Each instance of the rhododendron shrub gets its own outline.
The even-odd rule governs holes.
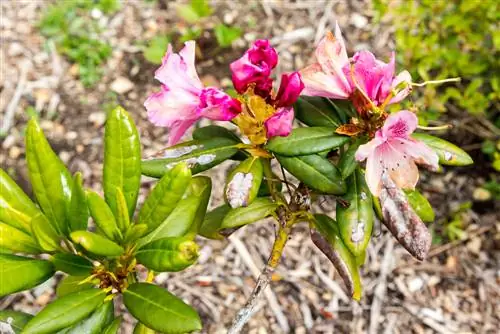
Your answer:
[[[396,73],[394,52],[386,63],[368,51],[361,51],[349,57],[339,26],[333,34],[329,32],[317,47],[310,65],[277,78],[273,74],[280,58],[268,40],[257,40],[241,57],[230,64],[235,95],[230,95],[216,87],[205,87],[199,79],[195,64],[196,44],[189,40],[178,53],[170,45],[155,76],[160,83],[158,91],[151,94],[144,103],[149,120],[169,132],[166,147],[151,157],[144,157],[138,168],[135,159],[124,159],[122,167],[133,166],[134,173],[117,168],[104,170],[105,200],[94,193],[86,193],[87,204],[98,228],[92,236],[114,243],[98,254],[90,248],[89,232],[66,216],[67,212],[81,207],[77,204],[65,204],[72,191],[66,192],[57,203],[35,193],[42,210],[50,201],[52,210],[44,213],[53,223],[54,232],[63,243],[54,244],[55,250],[61,247],[76,256],[89,251],[96,264],[87,282],[94,282],[104,293],[98,295],[107,300],[123,292],[126,307],[144,324],[158,332],[184,332],[199,329],[199,319],[191,308],[163,290],[155,295],[151,284],[136,283],[137,277],[132,269],[137,261],[150,269],[149,282],[154,276],[153,271],[183,270],[196,260],[195,236],[219,240],[229,237],[236,230],[271,216],[276,222],[276,238],[268,260],[247,303],[234,320],[230,333],[239,332],[252,314],[255,302],[268,284],[296,224],[308,224],[312,241],[331,261],[338,271],[350,296],[356,300],[362,299],[362,280],[359,270],[364,264],[375,220],[381,220],[402,246],[415,258],[424,261],[431,245],[431,236],[425,224],[434,220],[434,213],[427,199],[418,190],[419,168],[437,171],[444,165],[461,166],[471,164],[472,160],[463,150],[446,141],[422,132],[416,114],[405,109],[389,113],[387,106],[395,107],[410,94],[414,85],[407,70]],[[232,161],[233,165],[222,188],[225,203],[206,213],[211,188],[210,179],[203,176],[190,177],[208,170],[225,161]],[[139,168],[144,175],[160,179],[151,194],[154,200],[147,199],[133,225],[130,221],[136,202],[136,172]],[[167,311],[158,305],[168,302],[169,297],[187,313],[189,320],[167,321]],[[336,202],[335,214],[314,211],[311,204],[320,195]],[[195,123],[203,118],[224,122],[228,126],[211,125],[194,129],[191,139],[185,138]],[[128,178],[133,177],[133,185],[124,186],[122,177],[108,176],[112,186],[107,186],[106,176],[118,171]],[[3,291],[9,293],[32,287],[47,277],[43,275],[38,280]],[[47,238],[39,238],[31,226],[35,242],[25,245],[36,249],[42,246]],[[100,226],[107,217],[115,217],[116,227]],[[22,223],[10,223],[13,228],[30,233],[30,228]],[[109,206],[99,217],[94,202]],[[119,143],[129,143],[131,138],[125,133],[120,133]],[[116,260],[100,262],[97,255]],[[132,148],[128,147],[120,154],[131,154]],[[46,261],[50,272],[54,264]],[[96,308],[103,302],[96,299]],[[111,133],[120,129],[109,127]]]

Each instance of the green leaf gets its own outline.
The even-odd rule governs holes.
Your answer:
[[[116,241],[121,241],[123,237],[121,232],[118,226],[114,215],[107,203],[95,192],[91,191],[87,191],[87,198],[89,210],[92,217],[95,223],[99,229],[108,239]]]
[[[202,236],[210,239],[221,240],[225,238],[224,236],[219,233],[223,219],[231,209],[230,205],[224,204],[211,211],[207,213],[198,233]]]
[[[148,61],[154,64],[158,64],[158,65],[162,63],[162,59],[165,54],[168,45],[170,41],[168,36],[159,35],[152,38],[149,42],[147,47],[143,51],[144,58]]]
[[[56,289],[56,294],[59,298],[76,292],[81,291],[87,290],[93,288],[93,285],[90,283],[80,283],[88,277],[86,276],[65,276],[59,283]]]
[[[119,215],[118,214],[116,189],[119,188],[123,192],[127,205],[129,217],[133,216],[135,209],[140,185],[141,171],[141,147],[137,130],[133,121],[129,115],[122,107],[119,106],[109,112],[105,128],[105,134],[103,178],[103,185],[105,198],[115,216]]]
[[[224,195],[227,203],[233,208],[250,205],[257,196],[263,177],[263,163],[259,157],[250,157],[234,168],[229,174],[226,181],[226,185],[224,191]]]
[[[235,40],[242,36],[242,31],[240,28],[227,26],[221,23],[221,24],[216,25],[214,29],[215,36],[219,45],[220,46],[224,48],[225,47],[230,47]]]
[[[323,127],[305,127],[293,129],[290,135],[286,137],[277,136],[270,139],[266,146],[267,149],[277,154],[285,156],[290,156],[309,155],[340,147],[349,141],[349,137],[335,134],[333,128]]]
[[[89,215],[86,197],[85,192],[83,189],[82,180],[82,176],[79,172],[75,174],[73,180],[73,184],[71,197],[68,216],[69,222],[70,231],[83,230],[87,229]]]
[[[20,334],[22,330],[28,321],[29,321],[34,317],[30,314],[11,310],[0,310],[0,323],[8,324],[14,332],[12,334]],[[5,334],[11,334],[10,332],[6,331]]]
[[[29,235],[13,227],[2,222],[0,222],[0,247],[8,249],[14,252],[18,252],[32,254],[38,254],[42,252],[38,245],[33,238]]]
[[[43,309],[24,327],[23,334],[49,334],[73,325],[88,316],[97,308],[102,304],[106,296],[106,292],[99,289],[91,289],[83,291],[77,292],[65,296],[56,300],[48,305]]]
[[[374,222],[371,193],[365,181],[365,177],[359,169],[349,177],[347,181],[347,193],[342,197],[350,204],[347,208],[344,203],[337,202],[336,211],[336,215],[341,237],[344,244],[355,257],[363,255],[370,240]]]
[[[182,163],[177,165],[171,170],[165,174],[155,186],[146,199],[138,215],[138,224],[146,224],[148,227],[148,231],[151,231],[158,227],[168,216],[172,212],[187,188],[191,179],[191,173],[186,164]]]
[[[355,154],[361,143],[361,140],[357,140],[350,144],[348,149],[342,154],[339,162],[338,167],[341,173],[342,179],[347,179],[355,170],[358,165],[357,161],[355,159]]]
[[[204,171],[217,165],[230,158],[238,152],[236,146],[238,143],[231,139],[225,138],[214,138],[206,140],[194,140],[175,145],[158,152],[155,158],[142,161],[142,173],[148,176],[157,178],[161,177],[180,162],[185,162],[191,170],[193,175]]]
[[[197,234],[204,219],[210,198],[212,186],[212,183],[210,178],[206,176],[197,176],[192,178],[184,196],[189,197],[194,197],[198,198],[198,205],[196,210],[195,217],[191,225],[190,229],[190,233],[193,237]]]
[[[41,212],[36,206],[17,184],[14,182],[4,170],[0,168],[0,221],[5,223],[26,233],[31,234],[31,229],[30,222],[33,216]]]
[[[138,322],[134,328],[133,334],[156,334],[156,331],[153,330],[147,327],[143,324],[139,322]]]
[[[328,127],[336,129],[341,123],[331,103],[325,98],[319,97],[301,96],[294,105],[295,115],[301,122],[309,126],[313,126]]]
[[[133,283],[123,294],[123,301],[130,313],[142,323],[154,330],[167,333],[183,333],[190,332],[202,329],[202,324],[199,316],[193,308],[163,288],[151,284],[143,283]]]
[[[189,238],[183,237],[170,237],[156,240],[141,247],[135,254],[138,262],[142,264],[148,268],[157,272],[175,272],[183,270],[193,264],[198,259],[198,245]]]
[[[7,254],[0,254],[0,297],[13,293],[29,289],[34,287],[50,278],[54,273],[53,265],[48,261],[35,259]]]
[[[80,322],[68,329],[63,332],[65,334],[102,334],[105,328],[113,321],[114,315],[114,308],[113,301],[109,301],[104,303],[100,306],[88,317],[80,321]]]
[[[320,192],[325,193],[339,195],[345,193],[346,189],[345,183],[342,179],[339,170],[327,159],[316,155],[312,155],[293,157],[287,157],[276,155],[276,157],[280,163],[284,168],[298,179],[310,187]]]
[[[91,232],[85,231],[75,231],[70,234],[71,239],[76,243],[82,246],[86,250],[93,254],[102,256],[111,257],[117,257],[123,254],[124,250],[122,247],[110,240],[100,235]]]
[[[190,6],[197,14],[200,18],[209,16],[213,13],[213,9],[212,8],[207,0],[191,0],[190,5]]]
[[[256,198],[251,204],[246,207],[242,207],[230,210],[225,216],[221,224],[220,229],[232,229],[236,228],[253,223],[265,218],[275,212],[279,205],[267,198]]]
[[[435,218],[435,214],[433,209],[426,197],[422,195],[419,191],[415,189],[416,190],[405,190],[405,193],[411,206],[420,218],[425,222],[430,223],[434,222]]]
[[[193,139],[200,141],[207,140],[218,137],[221,138],[226,138],[233,141],[237,143],[241,143],[240,138],[232,131],[224,127],[216,125],[207,126],[195,129],[192,134]]]
[[[415,133],[411,135],[415,139],[421,141],[428,146],[438,155],[439,159],[439,163],[445,165],[460,166],[464,166],[468,165],[473,164],[473,160],[465,151],[453,144],[440,138],[426,134],[420,133]]]
[[[51,260],[57,270],[64,272],[70,275],[77,276],[86,276],[90,275],[92,270],[93,270],[93,266],[91,262],[83,257],[74,254],[64,253],[55,253]]]
[[[119,318],[116,318],[104,329],[103,334],[117,334],[120,328],[122,317],[117,317]]]
[[[121,232],[124,233],[127,231],[130,225],[130,219],[127,208],[127,204],[123,193],[120,188],[116,188],[116,202],[117,206],[116,219],[117,225]]]
[[[61,236],[58,235],[54,227],[50,223],[47,218],[41,211],[38,215],[34,216],[31,222],[32,235],[36,241],[40,248],[47,252],[52,252],[60,249]]]
[[[190,196],[181,200],[169,216],[154,230],[137,241],[138,248],[155,240],[167,237],[178,237],[183,236],[190,232],[191,228],[197,216],[198,209],[202,199],[196,196]]]
[[[135,241],[143,236],[147,233],[148,227],[146,224],[135,224],[131,226],[130,226],[124,238],[123,244],[129,244]]]
[[[358,262],[354,256],[343,243],[339,233],[339,229],[336,221],[325,215],[316,214],[314,224],[315,228],[311,229],[311,238],[313,242],[327,257],[335,267],[344,281],[348,291],[352,298],[359,301],[362,293],[362,287],[358,267]]]
[[[33,118],[28,124],[26,132],[26,157],[29,174],[34,193],[41,208],[57,232],[60,234],[67,232],[66,215],[70,203],[72,179],[70,174],[58,156],[54,153],[37,122]]]

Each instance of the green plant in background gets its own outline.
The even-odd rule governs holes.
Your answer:
[[[119,9],[120,3],[118,0],[91,1],[83,0],[70,0],[68,1],[59,1],[48,7],[46,11],[38,25],[42,34],[54,42],[58,50],[69,59],[72,63],[77,64],[80,81],[87,87],[91,86],[97,82],[101,77],[103,73],[102,65],[104,64],[111,54],[111,46],[102,39],[101,33],[103,29],[99,21],[99,17],[103,14],[109,15]]]
[[[435,119],[446,110],[445,104],[449,102],[472,114],[478,115],[484,114],[500,127],[500,118],[498,114],[500,93],[500,77],[493,75],[498,67],[498,52],[500,48],[500,35],[498,34],[499,6],[498,2],[490,0],[482,1],[469,1],[465,0],[443,1],[426,0],[410,2],[383,0],[377,0],[374,5],[379,17],[389,14],[396,29],[395,36],[398,60],[404,67],[411,69],[414,80],[418,78],[424,80],[443,79],[451,77],[461,77],[463,81],[455,86],[450,86],[438,94],[436,90],[441,89],[434,86],[426,86],[416,104],[425,106],[420,115],[422,119]]]
[[[170,37],[163,35],[157,35],[150,40],[147,45],[143,50],[143,54],[146,60],[152,63],[157,64],[161,64],[162,59],[165,54],[165,50],[166,46],[170,43]]]
[[[125,305],[131,314],[140,321],[135,330],[144,332],[150,328],[156,331],[171,333],[188,332],[201,329],[201,321],[195,310],[165,289],[153,284],[154,272],[180,271],[193,264],[198,256],[198,246],[193,240],[204,217],[211,189],[211,180],[206,177],[191,177],[191,172],[186,164],[179,164],[164,175],[152,190],[137,214],[135,214],[141,175],[141,151],[138,133],[132,120],[120,106],[109,112],[105,130],[105,148],[103,174],[104,199],[94,191],[83,189],[81,173],[72,176],[51,148],[35,119],[30,121],[26,135],[26,159],[34,194],[39,205],[34,204],[4,170],[0,170],[0,297],[32,288],[52,277],[58,270],[66,274],[57,287],[57,298],[34,316],[14,311],[0,311],[0,321],[16,333],[117,333],[121,319],[114,316],[114,299],[121,293]],[[150,270],[146,279],[140,279],[137,264],[141,264]],[[38,258],[38,254],[49,254],[43,259]],[[90,216],[94,224],[87,224]]]

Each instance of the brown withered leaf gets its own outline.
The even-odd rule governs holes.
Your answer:
[[[334,131],[338,134],[350,136],[355,136],[363,132],[364,130],[363,128],[355,124],[344,124],[340,126]]]
[[[419,217],[413,210],[410,205],[404,192],[396,186],[390,178],[388,173],[382,172],[382,189],[380,195],[380,202],[382,210],[383,218],[384,223],[402,246],[413,256],[421,261],[425,259],[430,249],[432,239],[430,233],[425,225]]]

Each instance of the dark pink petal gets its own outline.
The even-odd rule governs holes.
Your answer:
[[[276,51],[270,44],[269,40],[257,40],[251,48],[247,51],[249,56],[250,61],[254,64],[266,64],[270,69],[274,69],[278,62],[278,56]]]
[[[197,120],[198,119],[188,119],[186,120],[177,120],[173,122],[169,128],[168,146],[171,146],[176,144],[182,137],[185,133]]]
[[[352,90],[358,89],[364,92],[372,102],[378,105],[380,103],[377,99],[379,90],[382,85],[384,77],[384,72],[386,64],[376,59],[372,53],[368,51],[359,51],[352,57],[351,64],[344,66],[343,70],[350,83]]]
[[[199,115],[214,120],[224,121],[228,121],[232,119],[236,116],[241,112],[241,105],[239,101],[232,98],[228,95],[220,90],[213,88],[204,88],[200,96]]]
[[[292,107],[285,107],[277,110],[278,111],[265,121],[265,125],[267,132],[267,138],[271,138],[275,136],[288,136],[292,129],[294,117],[294,111]]]
[[[276,97],[275,102],[278,107],[282,107],[291,106],[295,103],[303,89],[304,89],[304,85],[301,79],[299,72],[294,72],[290,74],[282,74],[280,86]]]
[[[414,113],[407,110],[403,110],[396,113],[390,114],[386,120],[381,130],[384,138],[409,138],[410,134],[414,132],[418,124],[418,118]]]

